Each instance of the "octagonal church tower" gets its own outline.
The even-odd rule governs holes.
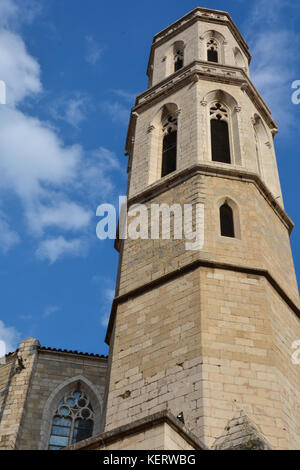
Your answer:
[[[107,341],[110,347],[110,367],[104,435],[127,436],[126,444],[116,444],[116,448],[242,448],[300,449],[300,366],[293,362],[293,344],[300,336],[298,291],[289,239],[293,224],[284,209],[273,141],[277,128],[269,108],[252,83],[249,72],[250,54],[246,43],[228,13],[198,7],[156,35],[152,44],[148,68],[149,84],[147,90],[137,96],[131,115],[126,148],[129,159],[128,208],[141,203],[149,209],[149,237],[119,240],[120,261],[116,292],[107,333]],[[188,231],[182,239],[175,235],[175,225],[171,223],[171,239],[151,236],[151,207],[155,205],[193,205],[194,214],[192,230],[202,232],[192,250],[187,248]],[[176,437],[171,432],[147,439],[137,437],[150,423],[166,422]],[[128,437],[128,429],[135,429],[135,437]]]

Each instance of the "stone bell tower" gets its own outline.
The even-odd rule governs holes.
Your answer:
[[[137,437],[149,420],[155,423],[164,416],[174,430],[178,421],[180,438],[191,444],[193,435],[209,448],[251,448],[300,449],[300,366],[292,362],[293,342],[300,338],[299,299],[289,239],[293,224],[284,210],[273,142],[277,129],[269,108],[252,83],[249,73],[250,54],[246,43],[228,13],[198,7],[156,35],[152,44],[148,68],[149,88],[139,95],[131,114],[126,148],[129,159],[128,206],[143,204],[149,208],[153,204],[203,205],[204,209],[201,221],[204,227],[203,239],[198,249],[186,250],[185,239],[170,238],[118,240],[120,255],[118,282],[106,339],[110,347],[110,371],[104,435],[124,433],[138,425],[135,436],[125,448],[159,448],[155,441],[144,441]],[[180,443],[177,448],[189,448]]]

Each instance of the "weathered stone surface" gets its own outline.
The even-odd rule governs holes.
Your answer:
[[[57,404],[69,387],[74,388],[78,382],[87,387],[87,392],[98,396],[96,401],[102,407],[106,378],[107,362],[106,358],[40,348],[39,341],[31,338],[21,343],[18,351],[8,356],[6,365],[0,365],[0,377],[1,381],[0,396],[2,400],[0,415],[0,449],[30,449],[34,450],[47,448],[50,434],[52,420]],[[94,432],[99,433],[101,429],[100,419],[103,408],[99,412],[99,418],[95,425]]]
[[[273,449],[300,449],[299,367],[292,363],[292,342],[300,338],[299,297],[289,239],[292,224],[284,210],[273,142],[276,127],[269,110],[253,86],[249,76],[247,47],[225,13],[196,9],[155,37],[149,62],[150,88],[137,97],[130,124],[127,142],[129,157],[129,204],[142,203],[147,205],[149,213],[151,204],[204,204],[204,246],[198,251],[186,251],[185,240],[128,239],[119,245],[121,254],[117,290],[107,336],[110,347],[111,369],[107,401],[106,432],[163,410],[169,410],[176,416],[183,411],[186,426],[210,448],[238,409],[244,409]],[[226,107],[229,116],[231,164],[211,161],[210,109],[217,101]],[[176,111],[177,127],[177,169],[161,179],[162,131],[162,106]],[[219,206],[227,199],[234,205],[235,238],[221,236]],[[219,64],[205,62],[208,34],[219,41]],[[172,66],[175,41],[184,41],[184,67],[173,74]],[[243,442],[240,435],[234,446],[241,446]],[[243,60],[236,62],[238,48]]]
[[[240,410],[235,415],[232,420],[230,420],[226,427],[222,436],[217,439],[213,446],[213,450],[271,450],[270,446],[254,423],[249,419],[244,411]]]

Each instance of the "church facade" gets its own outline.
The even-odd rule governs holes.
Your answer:
[[[59,360],[62,373],[53,387],[39,391],[27,377],[29,372],[26,367],[11,377],[19,386],[18,400],[24,400],[16,412],[14,397],[2,406],[0,444],[24,449],[30,434],[25,424],[27,415],[35,427],[36,406],[48,419],[36,425],[36,446],[51,446],[50,437],[68,433],[68,441],[60,439],[72,449],[300,449],[300,366],[292,362],[292,343],[300,338],[299,297],[289,237],[294,225],[284,210],[273,139],[278,130],[270,110],[251,81],[249,70],[251,57],[246,43],[228,13],[198,7],[156,35],[151,48],[148,70],[149,89],[137,96],[131,115],[126,145],[128,157],[128,207],[143,205],[150,214],[154,205],[172,208],[173,204],[202,208],[192,225],[202,223],[203,235],[197,249],[187,249],[188,233],[182,239],[175,236],[175,223],[171,228],[171,238],[118,239],[116,244],[120,257],[116,291],[106,337],[109,348],[109,359],[58,353],[37,348],[40,359],[32,352],[27,364]],[[5,434],[8,422],[13,432]],[[25,394],[20,393],[26,383],[28,388]],[[53,438],[53,448],[60,440]]]
[[[103,415],[103,400],[106,382],[107,358],[103,356],[41,347],[37,339],[29,338],[21,343],[17,351],[7,354],[0,364],[0,449],[36,450],[59,449],[93,434],[101,431]]]

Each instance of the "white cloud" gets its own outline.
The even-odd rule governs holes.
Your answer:
[[[17,347],[20,340],[20,334],[16,329],[15,327],[7,326],[0,319],[0,341],[4,341],[6,348],[6,353],[11,352],[13,352]]]
[[[280,30],[274,31],[264,32],[256,36],[256,40],[252,50],[253,54],[253,65],[251,75],[254,83],[271,109],[273,114],[282,124],[286,125],[290,124],[291,116],[290,108],[291,84],[295,76],[295,67],[293,59],[293,52],[289,45],[299,41],[292,31]]]
[[[37,15],[41,13],[43,6],[43,1],[39,0],[0,0],[0,27],[3,28],[16,27],[25,22],[30,23],[35,19]]]
[[[99,198],[107,197],[111,197],[115,187],[112,176],[112,172],[121,172],[121,165],[115,153],[101,146],[97,149],[91,152],[89,158],[83,164],[80,181],[79,179],[78,184],[82,191],[89,194],[89,197],[99,204]]]
[[[98,62],[102,54],[103,50],[97,43],[92,36],[87,36],[86,39],[86,51],[87,49],[86,56],[86,60],[89,64],[94,65]]]
[[[261,0],[254,2],[252,11],[247,20],[246,30],[249,38],[250,49],[253,57],[250,70],[253,82],[270,108],[275,119],[277,120],[281,130],[285,130],[294,126],[296,121],[293,117],[293,109],[291,105],[291,84],[295,77],[297,64],[299,61],[294,51],[299,49],[299,36],[290,26],[287,22],[282,22],[282,9],[287,6],[292,7],[290,2],[276,0],[271,2],[270,0]],[[261,15],[261,11],[268,11],[268,15]]]
[[[24,102],[42,95],[43,88],[40,77],[40,67],[38,61],[30,55],[17,29],[23,21],[31,21],[40,10],[39,3],[35,0],[0,0],[0,79],[6,82],[8,105],[0,106],[0,127],[1,131],[0,148],[0,193],[3,200],[6,195],[16,195],[24,210],[24,216],[31,234],[46,238],[41,240],[36,253],[40,259],[47,259],[53,262],[65,254],[76,256],[85,252],[87,243],[82,237],[91,221],[92,211],[86,207],[89,198],[107,194],[114,189],[114,184],[110,175],[110,171],[120,171],[120,166],[115,155],[107,149],[101,147],[93,152],[85,153],[80,145],[65,145],[54,126],[26,113],[19,108]],[[62,119],[77,127],[85,118],[89,103],[88,96],[79,92],[67,96],[53,106],[56,119]],[[6,252],[20,241],[19,236],[9,225],[5,214],[0,213],[0,235],[1,251]],[[102,50],[90,35],[85,39],[88,50],[87,59],[93,65],[99,60]],[[78,231],[78,236],[70,239],[57,233],[49,236],[48,229],[59,231]],[[76,190],[76,202],[71,194]]]
[[[118,122],[124,125],[128,125],[130,112],[129,108],[118,102],[110,102],[106,101],[108,102],[104,102],[102,106],[104,111],[108,113],[111,118],[113,122]]]
[[[50,111],[54,119],[58,120],[62,120],[75,127],[78,127],[80,123],[84,121],[87,117],[87,113],[90,103],[89,97],[83,93],[77,92],[70,95],[65,96],[53,103],[50,109]]]
[[[92,212],[83,208],[74,202],[62,201],[52,206],[39,205],[30,209],[27,213],[27,220],[32,231],[39,235],[41,235],[46,228],[51,227],[58,227],[64,230],[81,230],[88,226],[92,216]]]
[[[86,247],[83,241],[79,238],[75,239],[67,240],[64,237],[60,236],[59,237],[46,239],[41,242],[36,252],[36,254],[40,259],[45,260],[49,260],[51,264],[58,260],[61,256],[79,256],[84,254],[86,250]]]
[[[281,11],[287,7],[288,7],[290,11],[294,4],[289,0],[255,0],[252,4],[252,9],[250,13],[247,17],[247,24],[248,28],[252,28],[257,29],[258,25],[263,25],[273,26],[278,23],[282,24],[282,20]],[[268,12],[266,15],[262,14],[262,12]]]
[[[94,199],[110,195],[114,189],[114,185],[111,175],[111,171],[121,171],[120,163],[114,153],[103,147],[99,148],[84,158],[82,148],[78,145],[66,147],[50,126],[15,109],[0,107],[0,126],[2,130],[0,142],[0,170],[1,174],[0,189],[12,192],[18,195],[24,207],[24,214],[31,232],[37,235],[41,236],[47,228],[55,227],[62,230],[83,230],[89,225],[92,215],[92,211],[85,208],[83,203],[76,203],[69,198],[68,193],[72,189],[78,188],[85,199],[89,197]],[[69,254],[76,252],[74,245],[60,244],[55,256],[51,256],[51,260],[63,254],[63,245]],[[7,243],[11,239],[11,246],[18,241],[11,231],[10,238],[6,235]]]
[[[1,0],[0,5],[0,27],[7,27],[13,19],[15,19],[18,14],[19,11],[18,7],[14,1],[10,0]]]
[[[28,54],[24,43],[20,36],[6,30],[0,30],[0,78],[6,83],[6,96],[8,106],[14,106],[19,103],[27,97],[42,92],[42,86],[40,80],[40,68],[38,63],[33,57]]]
[[[33,316],[31,315],[20,315],[20,318],[25,321],[29,321],[32,320]]]
[[[47,306],[44,311],[43,316],[44,317],[46,318],[52,315],[60,310],[60,307],[58,306],[53,305],[51,306]]]
[[[113,298],[114,300],[115,293],[115,289],[105,289],[104,291],[104,295],[107,301],[112,302]]]
[[[125,100],[126,101],[130,103],[134,102],[135,98],[137,94],[138,93],[132,93],[125,90],[119,89],[113,89],[112,92],[118,96],[119,96]]]
[[[84,103],[83,99],[77,98],[79,99],[71,99],[67,104],[65,114],[65,118],[67,122],[74,126],[76,126],[86,118],[84,111]]]
[[[100,321],[101,325],[106,328],[108,324],[110,316],[110,315],[111,314],[107,313],[103,315],[102,314]]]
[[[20,242],[20,238],[18,234],[18,233],[11,229],[6,219],[5,215],[0,212],[0,251],[5,254],[6,253],[13,247]]]
[[[65,147],[63,143],[48,125],[35,118],[30,117],[17,110],[13,110],[3,106],[0,109],[0,126],[1,130],[0,151],[1,184],[14,190],[21,197],[29,201],[35,196],[42,195],[46,190],[45,185],[59,186],[74,179],[79,161],[82,155],[82,150],[80,146]]]

